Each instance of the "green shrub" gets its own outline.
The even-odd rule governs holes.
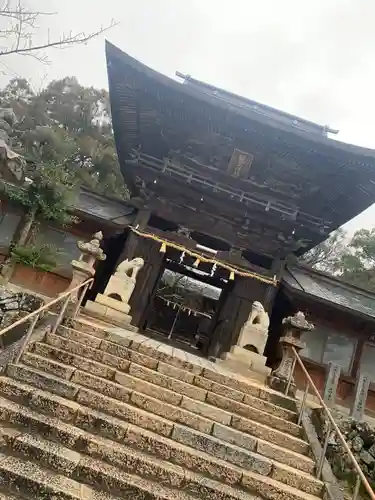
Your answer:
[[[11,253],[11,258],[14,264],[22,264],[22,265],[47,272],[51,272],[56,268],[59,254],[59,252],[56,247],[46,244],[31,244],[27,246],[15,246]]]

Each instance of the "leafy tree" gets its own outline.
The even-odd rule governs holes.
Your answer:
[[[343,256],[347,251],[348,242],[350,241],[346,232],[341,228],[334,232],[323,242],[319,245],[313,248],[302,257],[301,262],[306,265],[310,266],[319,270],[333,274],[337,273],[341,267],[341,260]]]
[[[308,252],[301,260],[303,264],[308,265],[314,268],[328,273],[346,282],[367,290],[375,292],[375,228],[371,229],[361,229],[355,232],[351,240],[345,231],[341,229],[332,234],[325,242]]]
[[[342,279],[353,284],[371,291],[375,291],[375,228],[371,229],[372,230],[364,229],[358,230],[354,235],[349,246],[349,251],[344,254],[341,259],[341,275]]]
[[[72,222],[71,211],[76,187],[83,185],[94,191],[108,195],[123,198],[127,197],[127,190],[120,173],[112,131],[108,93],[104,90],[81,86],[76,78],[69,77],[53,82],[36,94],[25,79],[13,79],[0,93],[0,108],[11,108],[19,121],[7,127],[7,142],[13,151],[22,155],[25,160],[24,177],[29,181],[20,186],[3,184],[3,192],[9,199],[23,208],[24,213],[10,246],[9,255],[2,267],[1,274],[8,278],[12,269],[12,257],[17,249],[24,247],[32,230],[39,221],[47,221],[62,225]]]
[[[71,224],[77,220],[72,215],[72,207],[74,207],[74,198],[76,191],[76,178],[64,164],[56,164],[51,162],[47,164],[39,163],[35,165],[31,178],[26,178],[25,185],[19,186],[3,183],[1,187],[5,196],[10,200],[23,208],[24,213],[16,230],[9,249],[9,254],[1,268],[1,274],[5,280],[9,279],[12,271],[12,258],[15,254],[19,255],[26,244],[31,231],[37,222],[48,222],[63,225]]]
[[[108,91],[81,86],[75,77],[67,77],[61,80],[53,81],[42,91],[35,94],[26,81],[21,79],[12,79],[0,94],[0,106],[11,107],[16,115],[18,122],[11,133],[12,147],[15,151],[22,154],[28,159],[39,155],[39,162],[64,162],[74,173],[78,181],[90,189],[106,195],[126,198],[128,193],[119,168],[112,130]]]

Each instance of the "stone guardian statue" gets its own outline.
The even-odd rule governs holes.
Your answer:
[[[129,260],[127,259],[120,264],[110,279],[103,294],[97,294],[95,301],[87,301],[85,308],[85,312],[90,315],[104,320],[107,322],[129,329],[136,329],[130,323],[132,318],[130,314],[130,308],[129,301],[135,288],[138,274],[144,265],[144,260],[139,257]]]
[[[248,318],[242,327],[236,344],[231,347],[230,352],[223,353],[222,358],[227,368],[242,375],[254,377],[254,373],[260,375],[255,378],[268,375],[271,370],[266,365],[266,358],[263,354],[268,338],[268,331],[270,322],[268,314],[260,302],[254,301]]]

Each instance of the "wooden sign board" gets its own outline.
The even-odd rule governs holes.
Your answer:
[[[254,158],[252,154],[236,149],[235,149],[233,153],[229,163],[227,172],[232,176],[238,178],[247,178]]]

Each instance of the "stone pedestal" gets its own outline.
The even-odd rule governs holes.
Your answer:
[[[314,328],[312,324],[307,322],[303,313],[299,312],[293,316],[285,318],[284,317],[283,324],[285,331],[285,335],[279,339],[282,347],[282,359],[278,368],[272,372],[267,381],[269,386],[273,389],[284,393],[288,392],[288,395],[295,397],[296,389],[294,381],[293,374],[295,363],[295,357],[293,352],[293,348],[298,352],[304,348],[305,344],[300,338],[301,334]],[[287,392],[288,386],[289,384],[289,389]]]
[[[231,347],[230,351],[223,354],[221,358],[225,363],[226,367],[245,376],[249,375],[249,371],[256,372],[262,375],[268,375],[271,370],[266,365],[267,358],[263,355],[268,336],[269,318],[261,303],[256,301],[253,304],[249,317],[243,326],[236,344]]]
[[[120,301],[99,293],[94,301],[87,301],[84,310],[85,314],[120,326],[130,325],[132,317],[128,314],[130,310],[130,306]]]
[[[225,366],[233,371],[240,373],[245,376],[249,374],[249,371],[257,372],[262,375],[270,375],[271,369],[266,366],[267,358],[264,356],[235,345],[231,347],[230,352],[224,353],[221,358],[225,362]]]
[[[138,273],[145,263],[142,258],[136,258],[131,260],[126,260],[120,264],[116,270],[115,274],[111,277],[103,294],[97,294],[95,301],[88,301],[85,306],[84,310],[86,314],[113,324],[124,327],[133,329],[130,324],[131,320],[129,300],[134,290]]]

